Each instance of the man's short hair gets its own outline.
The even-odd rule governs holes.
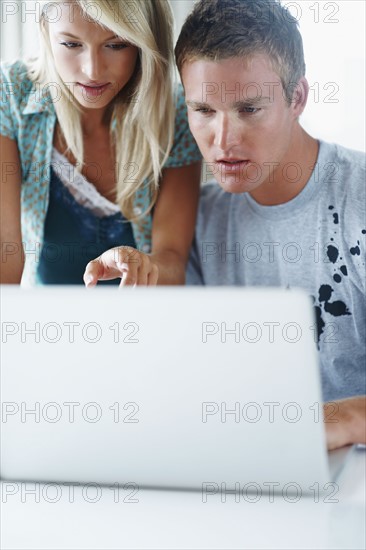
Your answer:
[[[280,78],[288,101],[291,102],[295,88],[300,78],[305,75],[305,65],[302,40],[298,27],[298,22],[278,0],[199,0],[183,25],[175,50],[176,60],[179,71],[181,71],[184,63],[202,59],[213,61],[218,61],[235,57],[248,57],[260,53],[268,55],[272,63],[273,68]]]

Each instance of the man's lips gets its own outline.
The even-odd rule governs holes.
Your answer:
[[[232,158],[221,158],[223,159],[218,159],[214,162],[221,167],[220,168],[220,169],[225,171],[226,172],[231,172],[236,171],[239,169],[241,169],[249,164],[249,160],[238,159]]]

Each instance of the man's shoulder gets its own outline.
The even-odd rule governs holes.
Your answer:
[[[320,141],[323,155],[323,159],[327,162],[334,162],[337,166],[338,169],[346,169],[350,168],[353,170],[359,170],[364,173],[366,166],[366,155],[364,152],[345,147],[335,143],[329,143]]]
[[[320,142],[320,151],[318,161],[318,174],[321,174],[321,181],[324,185],[326,192],[321,195],[327,199],[331,199],[343,204],[342,208],[351,207],[355,202],[361,203],[366,200],[365,172],[366,170],[366,154],[360,151],[355,150],[333,143]]]

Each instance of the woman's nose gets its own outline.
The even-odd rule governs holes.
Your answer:
[[[82,68],[81,66],[82,71],[89,80],[98,82],[101,76],[101,65],[102,65],[99,52],[94,51],[90,50],[85,52],[82,63]]]

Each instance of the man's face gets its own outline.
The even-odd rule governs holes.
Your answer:
[[[291,150],[294,131],[300,112],[295,103],[287,104],[279,76],[275,73],[267,56],[263,54],[255,54],[250,59],[242,58],[233,58],[216,62],[204,60],[199,60],[185,63],[182,70],[182,79],[185,90],[190,129],[210,169],[224,190],[233,193],[252,192],[260,187],[277,181],[281,171],[289,171],[286,175],[290,177],[295,167],[291,165],[292,155]]]

